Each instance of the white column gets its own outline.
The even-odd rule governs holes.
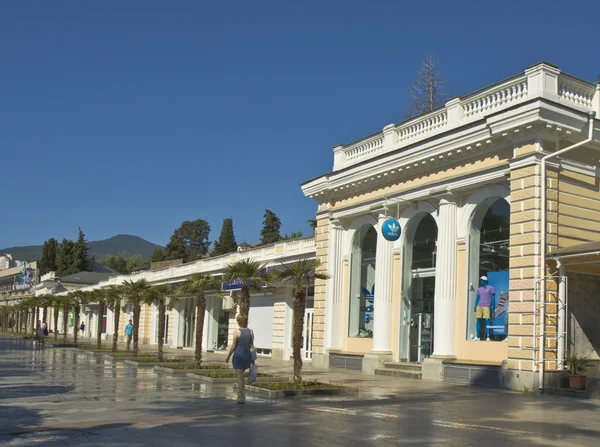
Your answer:
[[[327,283],[325,317],[326,321],[325,328],[325,349],[341,349],[342,335],[341,330],[342,326],[343,310],[342,306],[343,300],[343,242],[344,230],[337,221],[331,221],[329,231],[327,269],[329,277]]]
[[[440,199],[439,208],[439,214],[436,261],[436,277],[434,301],[434,356],[441,357],[455,357],[456,294],[457,260],[456,232],[457,228],[457,209],[456,198],[450,194]]]
[[[380,353],[391,353],[391,332],[392,310],[393,265],[393,243],[385,239],[381,231],[383,224],[387,217],[386,215],[380,213],[379,220],[376,250],[375,283],[374,310],[373,352]]]

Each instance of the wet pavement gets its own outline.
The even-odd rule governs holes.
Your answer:
[[[0,335],[0,445],[17,446],[199,446],[385,446],[389,445],[510,446],[598,446],[600,442],[600,405],[598,401],[466,387],[394,378],[383,378],[350,373],[317,371],[308,366],[306,376],[329,381],[349,383],[361,390],[358,395],[267,400],[248,397],[247,405],[237,405],[232,385],[201,384],[191,379],[158,373],[151,368],[138,368],[68,348],[38,348],[35,342]],[[264,361],[265,369],[286,373],[290,364]]]

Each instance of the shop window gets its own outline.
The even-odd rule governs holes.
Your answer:
[[[368,225],[358,230],[355,235],[352,249],[351,266],[351,287],[349,301],[349,326],[348,335],[351,337],[373,337],[373,331],[374,302],[375,284],[376,249],[377,241],[377,232],[372,226]]]
[[[495,199],[479,205],[475,211],[471,226],[469,238],[469,281],[467,317],[467,339],[471,340],[494,341],[501,341],[506,339],[508,333],[509,271],[510,207],[504,199]]]

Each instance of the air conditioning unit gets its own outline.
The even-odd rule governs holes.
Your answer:
[[[235,307],[235,301],[233,297],[231,296],[227,296],[223,298],[223,310],[228,311],[233,310]]]

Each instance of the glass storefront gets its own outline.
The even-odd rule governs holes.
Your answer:
[[[471,226],[469,238],[469,292],[467,311],[467,331],[466,338],[470,340],[495,341],[501,341],[506,339],[508,331],[509,275],[510,205],[503,199],[495,199],[479,205],[475,212]]]
[[[356,337],[371,338],[373,334],[374,296],[375,290],[376,249],[377,241],[377,233],[374,227],[367,225],[358,230],[355,235],[352,249],[351,266],[351,287],[349,303],[349,314],[348,337]]]

